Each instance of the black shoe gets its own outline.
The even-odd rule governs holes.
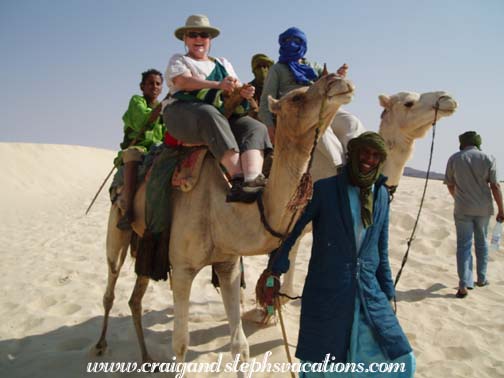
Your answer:
[[[245,191],[244,188],[243,177],[231,178],[230,182],[232,186],[229,192],[226,197],[226,202],[234,202],[249,203],[253,203],[257,198],[258,191],[253,192]]]
[[[481,282],[476,282],[476,284],[478,287],[482,287],[487,286],[491,283],[487,280],[483,281],[485,282],[479,283]]]
[[[468,294],[467,290],[465,289],[458,289],[457,294],[456,292],[456,297],[459,298],[465,298]]]

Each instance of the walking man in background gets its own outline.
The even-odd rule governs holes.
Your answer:
[[[463,298],[467,296],[468,290],[474,287],[472,265],[472,241],[474,233],[476,261],[477,279],[476,285],[481,287],[490,284],[486,277],[488,258],[487,232],[490,217],[494,212],[492,200],[492,194],[498,208],[497,221],[501,223],[504,219],[504,213],[501,189],[497,177],[497,171],[495,157],[486,154],[480,150],[481,136],[474,131],[469,131],[459,135],[460,151],[450,157],[447,164],[444,182],[455,201],[454,208],[454,215],[457,237],[457,270],[459,278],[459,283],[456,297]]]

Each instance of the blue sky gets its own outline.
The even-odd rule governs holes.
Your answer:
[[[287,28],[294,25],[305,31],[308,37],[308,59],[326,64],[333,72],[344,62],[350,65],[349,76],[357,87],[356,96],[347,109],[357,115],[369,130],[378,130],[380,109],[377,98],[380,93],[392,94],[404,90],[421,91],[446,90],[460,102],[456,115],[438,122],[433,169],[443,173],[448,157],[458,149],[457,135],[468,130],[477,130],[483,137],[483,149],[497,157],[500,173],[504,172],[504,152],[501,146],[504,141],[502,114],[504,107],[504,0],[469,1],[465,0],[383,1],[289,0],[239,2],[235,1],[151,0],[1,0],[0,5],[0,112],[0,141],[72,144],[117,149],[122,137],[122,115],[132,94],[137,93],[141,71],[153,67],[163,72],[172,53],[183,52],[183,44],[173,36],[173,31],[184,24],[188,14],[207,13],[212,24],[220,28],[223,34],[213,41],[211,55],[228,57],[243,82],[251,80],[250,57],[262,51],[276,60],[278,55],[277,36]],[[426,170],[431,138],[431,134],[416,145],[414,157],[407,165]]]

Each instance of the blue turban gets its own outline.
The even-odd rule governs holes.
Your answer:
[[[280,54],[279,61],[281,63],[287,64],[295,79],[296,83],[305,85],[309,84],[317,78],[318,76],[313,68],[305,64],[299,63],[299,60],[304,57],[307,51],[307,41],[305,33],[296,27],[291,27],[281,34],[279,36],[279,42],[280,46],[279,53]]]

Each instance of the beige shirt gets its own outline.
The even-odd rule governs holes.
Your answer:
[[[496,162],[494,157],[486,154],[475,147],[468,147],[463,150],[456,153],[450,157],[447,164],[444,183],[455,186],[455,202],[454,213],[458,215],[483,216],[491,216],[494,212],[491,190],[489,186],[490,183],[498,183],[497,174]]]

